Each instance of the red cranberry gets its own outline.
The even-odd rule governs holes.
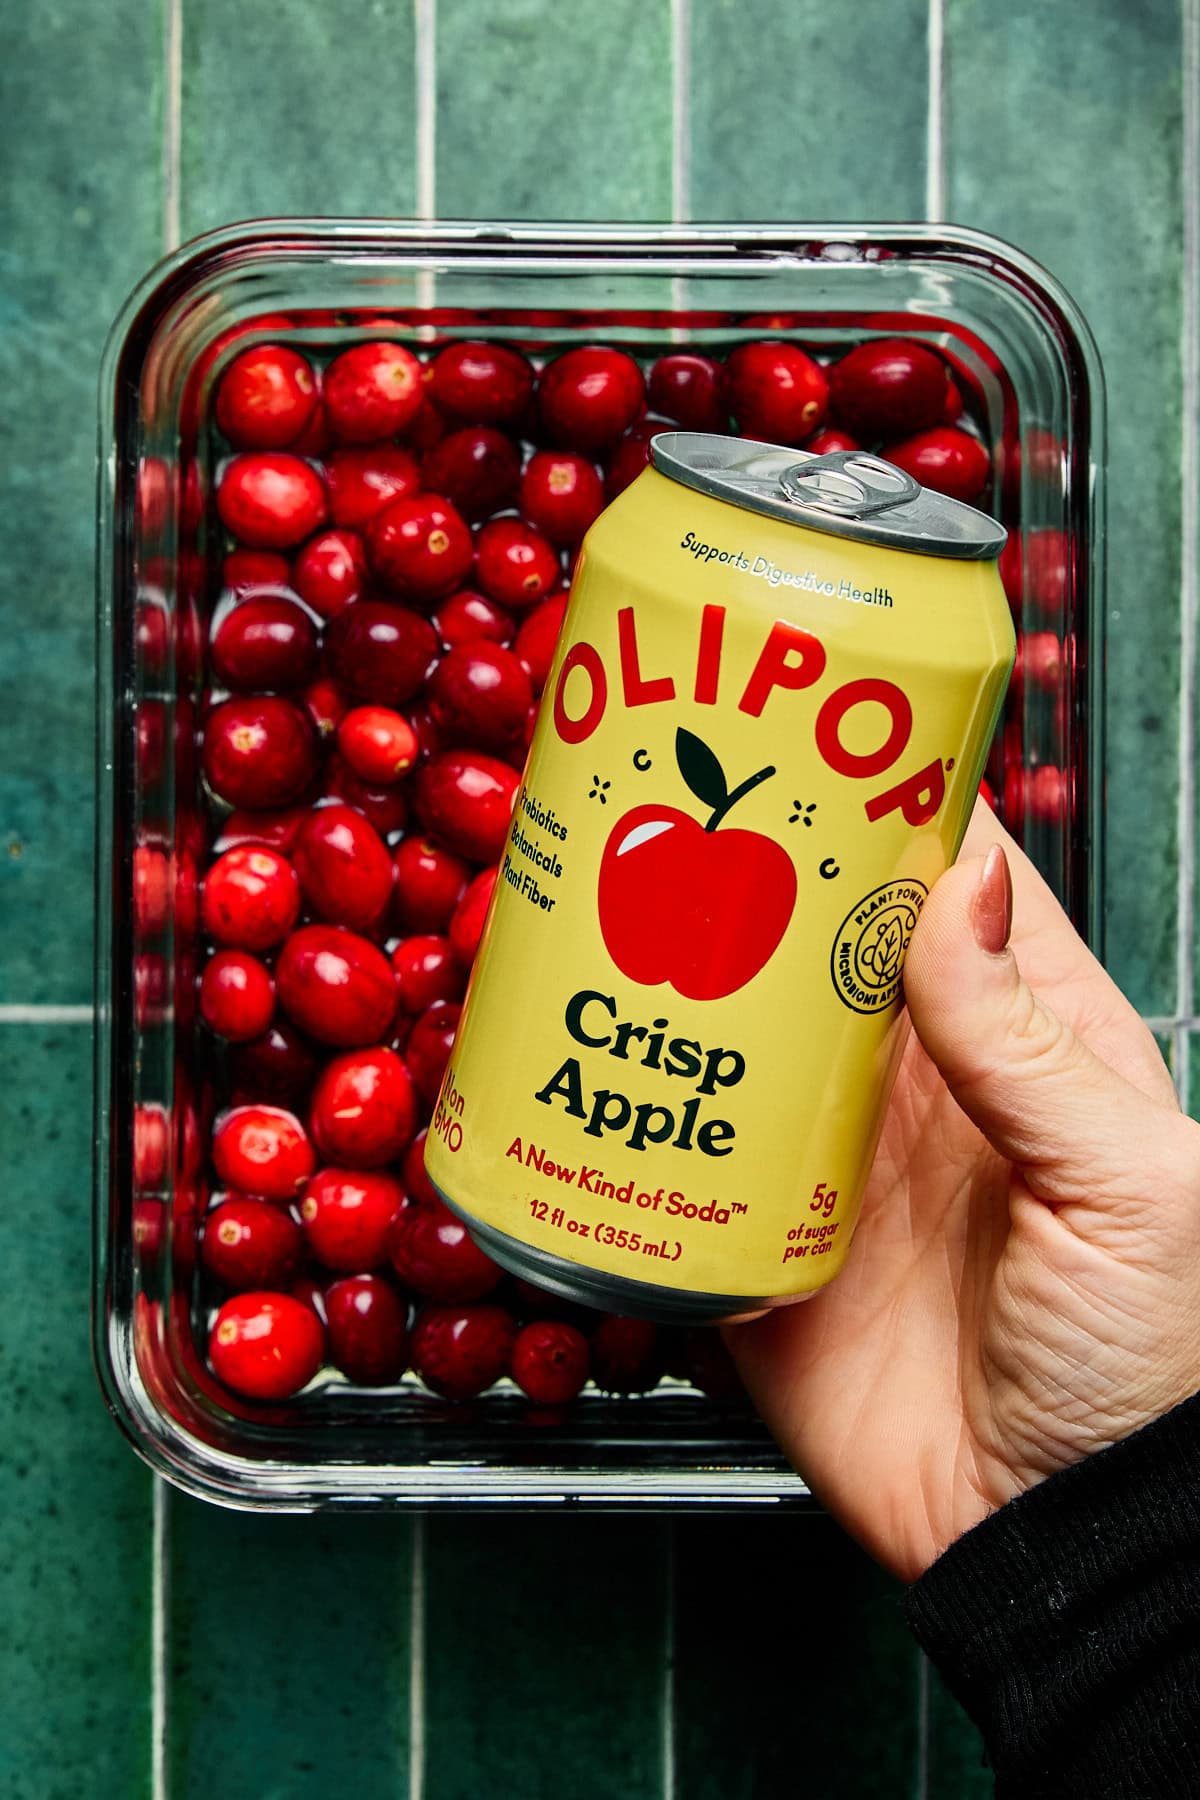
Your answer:
[[[605,477],[605,498],[611,502],[640,475],[649,463],[651,433],[636,428],[618,443],[607,461]]]
[[[392,502],[372,519],[367,531],[368,551],[372,567],[383,582],[406,601],[430,603],[458,589],[471,568],[474,555],[469,528],[457,509],[436,495],[421,494]]]
[[[945,424],[955,424],[960,420],[964,411],[964,401],[960,390],[952,375],[947,370],[945,400],[940,421]]]
[[[950,426],[939,425],[884,447],[886,460],[905,471],[924,486],[966,503],[976,501],[987,486],[991,471],[991,462],[987,451],[976,437]]]
[[[156,1265],[161,1254],[166,1231],[166,1205],[161,1199],[135,1198],[131,1210],[131,1233],[136,1260],[142,1268],[148,1270]],[[177,1251],[177,1270],[179,1262]]]
[[[237,948],[217,951],[205,967],[200,988],[200,1012],[211,1030],[230,1041],[247,1041],[261,1035],[269,1026],[274,1010],[274,987],[270,972],[255,956]]]
[[[208,784],[217,797],[236,807],[270,808],[288,805],[303,793],[315,774],[317,757],[314,734],[306,716],[292,701],[279,697],[255,695],[228,700],[215,707],[205,723],[203,745],[203,765]]]
[[[704,1394],[720,1404],[746,1404],[748,1397],[733,1359],[719,1332],[711,1328],[693,1328],[686,1333],[684,1350],[687,1379]]]
[[[417,459],[407,450],[381,445],[366,449],[342,449],[333,453],[326,462],[330,515],[336,526],[361,532],[375,515],[391,501],[416,494],[422,483]]]
[[[405,1284],[422,1297],[443,1302],[464,1302],[479,1299],[496,1287],[503,1276],[500,1267],[475,1244],[466,1227],[439,1198],[432,1203],[408,1207],[397,1216],[389,1235],[388,1250],[394,1269]]]
[[[353,708],[338,725],[338,748],[359,779],[386,788],[401,779],[415,765],[418,745],[415,732],[407,719],[396,711],[378,705]]]
[[[284,453],[263,452],[235,456],[223,473],[217,491],[217,510],[226,528],[244,544],[254,548],[287,549],[301,542],[323,524],[327,512],[324,486],[314,470],[299,457]]]
[[[274,1020],[260,1037],[231,1049],[226,1063],[235,1097],[242,1102],[260,1102],[289,1105],[304,1098],[316,1073],[317,1056],[307,1042],[286,1017]]]
[[[353,1274],[331,1284],[325,1294],[329,1360],[354,1384],[367,1387],[387,1385],[398,1381],[408,1363],[407,1308],[388,1282],[373,1274]]]
[[[445,931],[470,879],[468,864],[450,851],[428,839],[413,836],[403,839],[393,853],[395,877],[395,913],[400,928],[407,933],[441,933]]]
[[[1025,535],[1024,563],[1030,601],[1048,618],[1060,615],[1066,600],[1069,576],[1069,553],[1066,536],[1060,527],[1046,526],[1029,529]],[[1017,543],[1016,533],[1011,535],[1009,543]],[[1020,558],[1019,543],[1016,555]]]
[[[345,691],[338,682],[328,677],[320,677],[308,685],[297,697],[303,705],[322,745],[326,743],[335,735],[343,717],[349,708],[349,701]]]
[[[170,634],[168,617],[160,605],[144,599],[138,604],[135,622],[136,651],[141,666],[149,676],[160,677],[165,669]]]
[[[438,653],[437,637],[428,620],[405,607],[388,602],[360,601],[332,620],[327,635],[327,651],[332,672],[359,699],[399,706],[417,692]]]
[[[205,931],[220,944],[252,951],[264,951],[282,942],[292,928],[299,913],[300,889],[296,873],[286,858],[273,849],[242,844],[226,851],[208,871],[202,888],[201,915]]]
[[[513,641],[514,621],[507,611],[485,596],[470,589],[462,589],[440,604],[433,616],[433,623],[444,646],[450,648],[484,639],[507,646]]]
[[[475,1397],[509,1372],[516,1325],[510,1314],[501,1305],[485,1304],[481,1305],[427,1305],[418,1316],[410,1340],[411,1364],[429,1388],[441,1396],[458,1401]]]
[[[592,1374],[598,1386],[605,1392],[630,1394],[648,1391],[656,1385],[662,1369],[661,1351],[656,1326],[645,1321],[618,1315],[606,1315],[591,1339]]]
[[[319,396],[305,428],[289,447],[295,454],[320,461],[333,447],[333,438],[323,403]]]
[[[166,1176],[170,1140],[166,1112],[160,1104],[138,1104],[134,1110],[132,1140],[133,1184],[139,1191],[157,1188],[163,1184]]]
[[[164,851],[142,843],[134,849],[132,879],[135,926],[140,937],[156,936],[164,927],[169,916],[171,895],[170,865]]]
[[[804,441],[803,448],[812,454],[821,456],[838,452],[850,452],[861,448],[860,443],[848,433],[836,428],[823,428]]]
[[[219,1176],[228,1187],[274,1200],[291,1200],[312,1174],[316,1160],[311,1141],[296,1116],[284,1108],[250,1103],[227,1111],[217,1122],[212,1133],[212,1160]]]
[[[569,350],[552,361],[541,373],[538,396],[542,420],[551,438],[561,445],[587,452],[598,451],[615,443],[640,414],[645,402],[645,384],[637,363],[623,351],[601,346],[587,346]]]
[[[411,352],[393,343],[377,342],[357,345],[339,354],[326,368],[323,385],[323,405],[333,436],[345,443],[371,443],[397,435],[413,420],[421,404],[423,375],[421,364]]]
[[[332,618],[362,596],[367,576],[366,554],[361,534],[345,528],[336,528],[319,533],[302,546],[292,565],[291,581],[300,597],[323,618]]]
[[[233,1293],[256,1289],[286,1287],[299,1266],[303,1240],[299,1227],[285,1210],[266,1201],[238,1196],[219,1204],[206,1218],[200,1259],[206,1271]]]
[[[408,707],[407,715],[417,740],[417,767],[422,766],[445,747],[443,736],[432,716],[426,701],[421,701]]]
[[[452,851],[478,864],[497,863],[506,841],[519,777],[513,767],[481,752],[455,750],[437,755],[416,776],[416,805],[425,828],[439,837]]]
[[[594,1328],[600,1317],[593,1309],[583,1304],[569,1301],[526,1279],[515,1276],[514,1285],[519,1302],[519,1311],[526,1319],[551,1320],[575,1324],[585,1335]]]
[[[429,397],[428,388],[428,371],[426,371],[425,386],[421,403],[416,415],[403,434],[404,442],[420,455],[424,454],[440,441],[448,430],[445,418]]]
[[[410,1141],[416,1121],[416,1106],[411,1079],[402,1058],[382,1045],[373,1049],[356,1050],[334,1058],[326,1065],[313,1090],[310,1114],[313,1136],[323,1156],[337,1166],[373,1169],[397,1159]]]
[[[1019,691],[1023,685],[1050,694],[1056,693],[1061,685],[1065,664],[1065,646],[1056,633],[1049,631],[1037,631],[1018,635],[1017,656],[1012,679],[1014,689]]]
[[[395,1177],[378,1171],[361,1172],[330,1166],[319,1171],[307,1185],[299,1208],[306,1238],[311,1254],[327,1268],[344,1274],[383,1266],[387,1262],[389,1228],[406,1203],[404,1191]]]
[[[423,487],[450,500],[466,519],[476,523],[513,502],[520,477],[520,453],[509,437],[487,426],[470,426],[445,436],[422,459]]]
[[[500,749],[520,730],[533,697],[530,679],[514,652],[499,645],[482,640],[453,648],[441,659],[429,683],[430,710],[435,721],[452,741]]]
[[[562,573],[558,553],[542,534],[523,520],[504,516],[486,523],[479,532],[476,550],[476,578],[487,595],[500,604],[510,608],[523,609],[540,600],[558,584]]]
[[[690,431],[725,433],[728,429],[728,409],[724,395],[724,372],[720,363],[709,357],[693,352],[682,351],[665,354],[656,361],[650,372],[648,383],[649,402],[653,410]]]
[[[134,1001],[136,1022],[140,1030],[162,1023],[166,1013],[168,988],[166,961],[162,953],[144,953],[134,956]]]
[[[527,408],[534,387],[534,371],[524,356],[509,347],[484,342],[464,341],[447,345],[435,358],[430,368],[429,383],[433,400],[443,412],[468,423],[494,426],[518,422]]]
[[[367,785],[338,752],[330,758],[326,769],[325,796],[339,800],[361,812],[384,839],[402,830],[408,821],[408,801],[402,789],[395,784],[387,787]]]
[[[392,950],[391,959],[396,978],[400,1009],[407,1014],[421,1014],[436,1001],[459,1001],[465,990],[465,974],[454,957],[449,938],[428,934],[404,939]]]
[[[864,441],[925,430],[940,420],[946,397],[946,367],[932,350],[906,339],[878,339],[858,345],[832,367],[829,378],[832,407],[839,421]]]
[[[405,1061],[418,1092],[430,1107],[435,1103],[451,1053],[462,1008],[459,1004],[449,1001],[435,1001],[418,1018],[409,1037],[405,1053]]]
[[[307,905],[322,919],[363,931],[380,919],[391,901],[393,878],[391,856],[379,835],[363,814],[348,806],[336,804],[313,809],[299,831],[293,851],[293,861]]]
[[[424,1168],[424,1150],[429,1130],[423,1126],[413,1139],[403,1158],[401,1173],[405,1192],[414,1204],[431,1204],[441,1199]]]
[[[564,592],[549,597],[523,617],[513,648],[518,659],[529,676],[534,697],[540,696],[547,680],[570,596]]]
[[[518,1385],[536,1405],[561,1407],[576,1398],[588,1380],[590,1360],[588,1340],[580,1330],[566,1322],[550,1319],[531,1322],[518,1331],[512,1350],[511,1372]]]
[[[309,1307],[316,1315],[323,1325],[327,1324],[324,1289],[320,1281],[312,1274],[302,1274],[292,1280],[288,1290],[292,1297]]]
[[[779,340],[762,340],[740,346],[731,353],[726,366],[729,402],[743,434],[776,442],[798,445],[821,424],[828,402],[828,384],[820,365],[795,345]]]
[[[519,502],[521,514],[554,545],[569,548],[577,545],[605,505],[604,487],[593,463],[575,452],[542,450],[533,454],[521,479]]]
[[[253,811],[237,810],[226,816],[213,847],[214,856],[220,857],[231,848],[255,846],[272,850],[286,857],[308,809],[304,807],[292,807],[275,811]]]
[[[1025,790],[1025,807],[1028,818],[1036,823],[1058,827],[1065,821],[1069,806],[1069,777],[1063,770],[1051,764],[1043,764],[1029,772]]]
[[[281,595],[250,594],[225,614],[212,637],[211,654],[214,673],[223,685],[239,691],[295,687],[308,679],[317,658],[317,634],[311,618],[299,605]]]
[[[237,450],[276,450],[292,445],[306,427],[317,402],[317,383],[309,363],[297,351],[281,346],[265,344],[248,349],[236,357],[222,377],[217,390],[215,409],[218,428]]]
[[[499,873],[498,865],[480,872],[470,884],[454,913],[449,926],[449,941],[454,955],[463,969],[468,970],[472,965],[478,950],[491,899]]]
[[[341,1047],[361,1046],[379,1041],[386,1033],[396,1009],[395,981],[388,960],[370,940],[340,926],[312,925],[300,928],[288,938],[276,962],[276,982],[278,1001],[297,1025],[317,1041]]]
[[[296,1393],[312,1379],[324,1359],[325,1333],[314,1311],[288,1294],[256,1291],[229,1298],[219,1310],[209,1338],[209,1356],[215,1376],[238,1395],[257,1400],[282,1400]]]

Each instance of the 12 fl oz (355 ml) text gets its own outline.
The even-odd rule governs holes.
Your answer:
[[[594,1237],[597,1242],[644,1257],[677,1262],[682,1254],[682,1245],[677,1241],[644,1237],[641,1233],[602,1222],[592,1225],[567,1214],[562,1206],[549,1207],[549,1203],[535,1198],[530,1200],[529,1209],[534,1219],[579,1239]]]

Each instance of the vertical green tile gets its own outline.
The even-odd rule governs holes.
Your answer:
[[[415,95],[413,6],[388,3],[354,7],[341,17],[322,0],[290,0],[283,6],[245,4],[243,0],[187,0],[183,8],[181,222],[184,238],[235,220],[272,215],[329,215],[410,216],[415,207],[414,148]]]
[[[169,1693],[170,1791],[177,1800],[325,1800],[349,1793],[380,1800],[409,1793],[410,1521],[396,1518],[256,1516],[225,1511],[172,1493],[168,1526],[170,1581]]]
[[[1091,323],[1106,367],[1110,425],[1108,508],[1109,737],[1107,878],[1109,966],[1141,1011],[1162,1017],[1174,1012],[1180,533],[1181,124],[1180,11],[1178,0],[1146,0],[1133,15],[1124,0],[1099,0],[1085,9],[1018,0],[1001,11],[983,0],[947,0],[948,216],[1007,238],[1043,262],[1067,286]]]
[[[106,1416],[90,1363],[88,1323],[90,1224],[90,1033],[86,1026],[45,1027],[0,1025],[0,1140],[5,1146],[5,1202],[0,1211],[0,1267],[4,1272],[5,1304],[0,1310],[0,1366],[4,1371],[3,1449],[0,1453],[0,1589],[4,1596],[4,1627],[0,1643],[0,1791],[7,1800],[75,1800],[93,1794],[139,1800],[150,1792],[150,1708],[151,1478]]]
[[[437,211],[442,218],[661,221],[671,217],[671,50],[668,0],[616,0],[559,10],[539,0],[439,0],[437,19]]]
[[[921,1800],[993,1800],[994,1778],[985,1756],[982,1738],[977,1729],[945,1686],[933,1666],[927,1665],[926,1788]]]
[[[122,299],[160,252],[161,24],[158,8],[133,0],[75,3],[8,9],[0,63],[0,110],[4,139],[4,178],[0,185],[3,292],[0,310],[0,531],[5,547],[0,668],[0,915],[5,921],[4,999],[76,1003],[90,994],[94,488],[97,370],[104,337]],[[54,919],[53,944],[46,940],[46,919]]]
[[[927,97],[926,0],[894,0],[888,5],[831,7],[818,0],[799,0],[782,8],[770,0],[692,0],[687,112],[690,149],[690,216],[696,220],[845,221],[905,220],[924,217]]]
[[[765,1800],[790,1793],[811,1800],[909,1800],[917,1797],[919,1654],[897,1606],[898,1585],[849,1540],[828,1517],[685,1520],[677,1528],[675,1634],[676,1748],[677,1792],[689,1800]]]
[[[552,1515],[544,1518],[430,1518],[426,1586],[426,1800],[479,1800],[485,1795],[521,1796],[521,1800],[658,1800],[662,1792],[664,1661],[667,1525],[658,1519]]]

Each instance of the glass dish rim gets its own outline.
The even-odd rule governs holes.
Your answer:
[[[110,328],[100,365],[98,459],[95,1074],[92,1336],[93,1358],[107,1407],[142,1459],[179,1489],[230,1507],[288,1512],[361,1505],[541,1508],[554,1503],[617,1508],[712,1508],[812,1502],[808,1487],[793,1472],[721,1466],[626,1471],[390,1463],[273,1462],[234,1455],[204,1443],[158,1409],[141,1381],[132,1352],[131,1321],[113,1313],[107,1230],[110,1203],[108,1150],[113,1018],[113,889],[105,878],[116,800],[110,726],[116,701],[113,661],[113,486],[118,448],[114,404],[119,364],[136,334],[147,344],[172,303],[208,270],[233,261],[394,260],[411,269],[468,263],[480,275],[527,263],[531,270],[703,277],[744,271],[875,263],[859,252],[876,245],[912,261],[970,268],[1025,299],[1059,333],[1063,352],[1082,369],[1086,387],[1090,602],[1093,626],[1101,616],[1103,565],[1101,534],[1105,440],[1104,381],[1098,350],[1083,314],[1063,284],[1036,260],[994,235],[940,222],[637,224],[263,217],[234,222],[195,237],[159,261],[131,290]],[[1091,942],[1098,945],[1101,933],[1102,781],[1090,780]],[[1091,769],[1102,771],[1102,672],[1095,657],[1090,677],[1096,733]]]

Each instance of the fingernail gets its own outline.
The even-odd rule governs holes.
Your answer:
[[[1010,868],[1002,846],[994,843],[987,854],[973,906],[972,921],[974,937],[982,950],[998,955],[1007,945],[1012,925],[1012,884]]]

